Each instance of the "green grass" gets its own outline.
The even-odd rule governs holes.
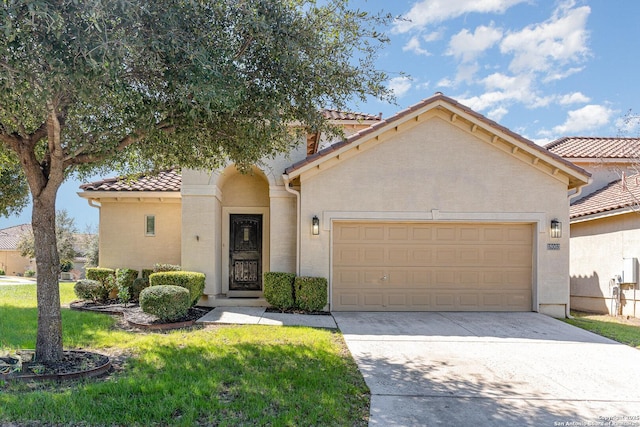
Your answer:
[[[627,321],[623,318],[618,318],[610,316],[576,312],[572,312],[573,319],[564,319],[565,322],[581,328],[630,346],[640,349],[640,326]]]
[[[29,386],[17,383],[0,385],[0,423],[25,423],[34,422],[70,425],[218,425],[225,426],[248,425],[317,425],[354,426],[367,424],[369,401],[368,390],[339,333],[326,330],[298,327],[242,326],[184,330],[167,333],[133,333],[114,328],[114,319],[109,316],[63,309],[64,347],[90,349],[107,353],[130,355],[123,368],[108,379],[88,380],[50,387]],[[0,287],[0,339],[3,348],[33,347],[35,338],[35,285]],[[62,305],[74,299],[71,284],[61,284]]]

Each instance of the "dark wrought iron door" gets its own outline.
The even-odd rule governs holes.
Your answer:
[[[230,214],[230,268],[229,291],[262,291],[262,214]]]

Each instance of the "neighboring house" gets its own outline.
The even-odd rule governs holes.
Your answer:
[[[204,272],[208,278],[202,303],[210,306],[262,304],[262,272],[281,271],[328,278],[330,310],[402,311],[536,311],[563,318],[569,309],[569,235],[551,236],[551,222],[569,224],[568,191],[576,192],[589,181],[589,173],[439,93],[387,119],[363,120],[359,130],[343,140],[324,145],[309,137],[306,146],[255,166],[249,174],[240,174],[233,165],[212,172],[183,169],[180,183],[166,191],[157,191],[174,172],[128,184],[116,180],[82,186],[81,196],[100,208],[100,265],[107,267],[146,268],[156,262],[180,263],[184,269]],[[154,216],[154,237],[147,237],[150,216]],[[147,191],[139,185],[143,181],[149,183]]]
[[[11,276],[23,276],[26,271],[31,270],[36,271],[35,260],[22,256],[17,248],[18,243],[24,233],[30,231],[32,225],[24,224],[2,229],[0,231],[0,269],[5,271],[5,274]]]
[[[640,316],[640,295],[637,272],[640,255],[640,192],[638,170],[640,163],[640,138],[566,137],[548,144],[546,148],[589,171],[593,176],[593,182],[583,190],[581,195],[572,200],[570,209],[571,247],[571,305],[573,309],[592,312]]]

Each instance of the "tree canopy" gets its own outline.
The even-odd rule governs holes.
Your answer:
[[[0,189],[0,214],[24,205],[25,186],[11,194],[8,183],[28,183],[33,203],[32,221],[38,270],[38,299],[39,321],[36,353],[40,360],[54,360],[62,356],[62,344],[57,283],[58,256],[55,250],[55,200],[59,186],[70,173],[118,169],[132,172],[172,167],[213,168],[228,160],[245,169],[260,158],[288,149],[296,139],[291,129],[313,128],[319,131],[327,126],[318,109],[325,106],[341,108],[354,97],[364,99],[368,96],[390,98],[390,92],[384,87],[385,74],[374,67],[374,60],[386,37],[376,29],[390,18],[350,9],[347,0],[4,0],[0,5]]]

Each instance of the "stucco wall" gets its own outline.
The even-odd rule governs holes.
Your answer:
[[[571,224],[571,267],[570,271],[571,295],[571,305],[573,309],[601,313],[614,313],[612,302],[612,288],[611,279],[617,275],[622,275],[624,258],[635,258],[640,259],[640,215],[635,212],[588,221]],[[627,285],[622,286],[621,310],[623,315],[640,316],[640,291],[637,284],[635,286]]]
[[[546,174],[506,152],[476,138],[472,133],[453,126],[438,116],[429,119],[382,142],[372,142],[371,149],[364,146],[327,166],[305,172],[301,177],[302,204],[301,263],[301,274],[331,278],[331,221],[342,217],[350,219],[387,219],[437,221],[448,220],[490,222],[526,222],[535,224],[534,275],[534,309],[559,317],[563,315],[569,299],[569,242],[567,229],[561,239],[550,239],[547,231],[550,220],[556,218],[568,226],[567,184],[559,178]],[[314,214],[321,218],[322,231],[319,236],[311,236],[310,223]],[[560,243],[560,250],[547,250],[547,243]]]
[[[13,250],[0,250],[0,269],[4,270],[6,275],[14,276],[19,275],[24,275],[25,271],[29,269],[36,271],[35,262],[31,262],[29,258],[22,257],[19,251]]]
[[[181,234],[181,210],[180,199],[151,200],[125,199],[117,200],[101,199],[100,220],[99,263],[101,267],[116,268],[130,268],[138,270],[153,268],[154,263],[161,263],[180,264],[181,260],[180,250]],[[145,236],[145,215],[155,215],[155,236]]]

